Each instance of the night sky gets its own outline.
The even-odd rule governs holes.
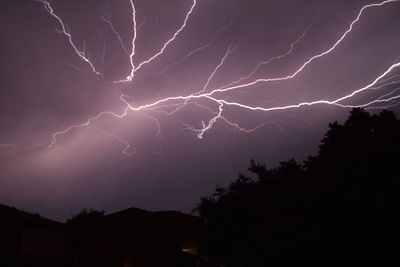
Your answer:
[[[111,212],[134,206],[151,210],[172,209],[190,212],[203,196],[209,195],[217,185],[224,186],[247,169],[251,158],[270,167],[293,156],[300,161],[315,152],[329,122],[345,119],[351,107],[362,106],[374,113],[385,107],[396,111],[400,96],[400,0],[379,1],[353,0],[217,0],[132,0],[136,11],[134,16],[130,0],[54,0],[49,3],[31,0],[2,0],[0,11],[0,91],[0,202],[58,220],[65,220],[85,207]],[[157,55],[149,64],[140,64]],[[228,88],[223,93],[214,90]],[[64,24],[64,30],[57,16]]]

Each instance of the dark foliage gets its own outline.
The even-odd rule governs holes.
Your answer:
[[[293,159],[281,163],[277,168],[269,169],[252,161],[249,170],[256,175],[253,179],[242,174],[226,188],[217,188],[212,196],[202,199],[196,210],[202,219],[204,227],[203,232],[202,251],[216,263],[223,263],[229,266],[297,266],[301,265],[332,266],[375,264],[377,266],[399,262],[398,258],[400,231],[399,209],[400,199],[399,172],[398,163],[400,148],[400,122],[392,112],[384,111],[374,116],[361,109],[354,109],[344,124],[332,123],[321,142],[318,154],[307,159],[303,164],[299,164]]]
[[[89,209],[82,209],[82,211],[77,214],[72,216],[71,218],[66,221],[67,225],[79,225],[84,224],[97,219],[104,216],[104,211],[100,211]]]
[[[81,209],[83,210],[66,221],[67,227],[67,241],[71,255],[76,261],[78,263],[80,257],[82,253],[82,235],[85,230],[86,225],[91,222],[95,221],[100,218],[104,216],[104,211],[100,211],[89,209]]]

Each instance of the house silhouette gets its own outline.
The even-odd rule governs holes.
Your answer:
[[[44,266],[51,266],[50,264],[56,262],[67,262],[67,247],[65,241],[65,228],[64,224],[47,219],[42,217],[37,214],[33,214],[0,204],[0,266],[27,266],[40,263]]]
[[[197,217],[174,211],[148,211],[136,208],[132,208],[111,214],[99,217],[77,225],[64,224],[44,218],[36,214],[32,214],[9,207],[0,204],[0,266],[117,266],[123,267],[144,266],[195,266],[198,259],[199,229],[199,221]]]
[[[85,266],[122,266],[126,267],[135,266],[194,266],[198,252],[199,224],[197,217],[174,211],[167,211],[151,212],[136,208],[131,208],[119,212],[108,215],[87,223],[80,227],[81,236],[80,251],[82,260]]]

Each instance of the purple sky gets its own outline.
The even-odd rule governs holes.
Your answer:
[[[396,108],[400,93],[400,72],[398,67],[400,51],[400,1],[274,0],[198,0],[183,29],[158,57],[138,70],[130,82],[114,83],[125,78],[131,73],[130,57],[134,28],[130,0],[73,0],[69,1],[55,0],[50,2],[55,14],[63,21],[74,45],[80,50],[101,75],[94,74],[90,66],[76,54],[58,20],[47,11],[44,3],[31,0],[3,0],[0,11],[0,71],[0,202],[58,220],[64,220],[84,208],[101,209],[110,212],[134,206],[151,210],[172,209],[190,212],[203,196],[211,194],[216,185],[225,185],[237,177],[237,172],[245,172],[251,158],[272,166],[293,156],[300,161],[317,150],[317,146],[329,122],[344,119],[351,106],[363,105],[374,113],[380,107]],[[182,25],[194,0],[133,0],[136,10],[137,34],[133,61],[135,66],[155,55]],[[214,72],[205,92],[209,93],[251,73],[259,63],[280,56],[268,64],[264,64],[240,85],[262,79],[285,77],[294,73],[312,57],[328,51],[346,32],[363,7],[372,3],[383,3],[364,10],[352,29],[332,51],[312,61],[291,79],[270,82],[266,81],[206,97],[188,98],[188,102],[173,114],[167,115],[186,100],[166,101],[147,109],[142,107],[168,97],[189,96],[201,90]],[[273,111],[249,110],[255,107],[266,109],[322,100],[334,101],[359,89],[365,90],[335,105],[328,103]],[[102,115],[85,127],[73,128],[53,138],[55,133],[86,122],[105,110],[124,117],[119,119],[112,115]],[[120,99],[121,93],[133,109],[124,114],[127,104]],[[215,117],[222,102],[223,108],[222,117]],[[102,17],[112,22],[113,30]],[[228,102],[247,106],[229,105]],[[243,131],[255,128],[251,133]]]

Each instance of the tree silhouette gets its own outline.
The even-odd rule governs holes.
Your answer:
[[[66,223],[69,225],[79,225],[87,223],[93,220],[95,220],[104,216],[104,211],[101,211],[89,209],[82,209],[78,214],[74,215],[69,219],[68,219]]]
[[[74,215],[69,219],[68,219],[66,223],[67,227],[67,240],[69,247],[71,255],[74,259],[77,266],[80,266],[80,260],[82,252],[82,236],[88,224],[89,223],[94,221],[104,216],[104,211],[100,211],[89,209],[82,209],[78,214]]]
[[[400,193],[398,160],[400,148],[400,122],[392,112],[386,111],[373,115],[361,109],[353,109],[348,118],[343,124],[336,122],[329,124],[329,129],[322,140],[317,155],[308,158],[303,164],[299,164],[293,159],[280,163],[278,167],[269,169],[264,165],[251,161],[249,169],[256,177],[252,178],[242,174],[226,188],[218,187],[213,195],[202,199],[196,210],[202,219],[204,227],[203,231],[202,250],[212,258],[215,263],[223,263],[229,266],[276,266],[297,265],[335,266],[352,263],[358,265],[375,262],[380,265],[397,260],[400,221],[399,216]]]

